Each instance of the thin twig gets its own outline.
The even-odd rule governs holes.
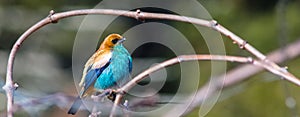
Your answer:
[[[139,12],[121,10],[103,9],[87,9],[83,10],[76,10],[59,13],[56,13],[51,9],[49,16],[43,19],[31,27],[21,35],[17,41],[12,48],[9,57],[7,67],[6,85],[3,88],[6,92],[8,102],[7,103],[7,107],[8,117],[13,117],[13,93],[17,85],[14,84],[12,75],[13,71],[13,67],[15,56],[17,51],[21,45],[32,33],[46,25],[51,23],[55,23],[59,20],[65,18],[73,16],[85,15],[90,14],[116,15],[129,17],[139,19],[137,20],[144,19],[166,19],[171,20],[191,23],[211,28],[216,30],[229,37],[235,42],[240,45],[240,47],[245,49],[257,57],[261,60],[263,60],[265,66],[269,68],[266,68],[273,73],[278,75],[299,86],[300,86],[300,81],[294,76],[285,70],[280,68],[277,64],[266,59],[266,57],[245,41],[217,23],[217,22],[213,20],[211,21],[188,17],[176,15],[156,13],[148,13],[139,11]]]
[[[277,73],[275,70],[263,61],[252,59],[254,58],[248,57],[239,57],[231,56],[213,55],[181,55],[158,64],[146,70],[139,74],[122,87],[117,90],[117,92],[126,92],[132,88],[137,83],[142,80],[150,74],[163,68],[176,64],[183,62],[190,61],[208,60],[217,61],[226,61],[244,63],[249,63],[255,65],[253,66],[258,66],[266,69],[275,74],[278,74]],[[120,95],[120,97],[116,97],[116,101],[115,101],[114,105],[117,105],[121,102],[118,102],[122,99],[117,99],[122,97]],[[220,84],[216,84],[217,88],[219,88],[219,86],[223,86],[223,82],[221,81],[217,83],[222,83]],[[111,114],[115,113],[115,109],[116,107],[114,106],[112,111]],[[285,74],[279,74],[282,75],[287,75]]]
[[[114,117],[114,115],[116,112],[116,110],[121,101],[121,100],[123,96],[123,94],[119,93],[116,95],[116,98],[114,102],[114,104],[111,111],[110,116],[110,117]]]
[[[118,105],[119,105],[123,94],[132,88],[135,84],[143,79],[151,73],[152,73],[166,67],[183,62],[190,61],[208,60],[225,61],[235,62],[246,63],[252,63],[257,61],[250,57],[238,57],[232,56],[214,55],[181,55],[158,64],[150,68],[149,68],[136,76],[123,86],[116,91],[119,92],[116,97],[116,100],[114,101],[114,105],[110,114],[110,117],[113,117],[114,112],[115,113],[117,106]]]
[[[123,94],[132,88],[135,84],[143,79],[151,73],[152,73],[166,67],[183,62],[190,61],[208,60],[225,61],[235,62],[244,63],[252,63],[257,62],[257,61],[250,57],[238,57],[232,56],[214,55],[183,55],[167,60],[152,67],[144,71],[132,79],[127,83],[116,91],[119,92],[116,97],[116,99],[114,103],[114,105],[110,114],[110,117],[113,117],[114,112],[115,113],[117,106],[118,105],[119,105]],[[258,65],[260,64],[256,64],[254,65]]]
[[[232,86],[250,78],[250,76],[254,75],[264,70],[263,68],[258,68],[252,65],[248,64],[249,65],[245,65],[239,66],[215,78],[213,85],[210,86],[208,82],[200,88],[197,92],[193,99],[195,99],[193,101],[187,110],[186,109],[183,115],[185,115],[189,113],[200,105],[211,96],[216,92],[222,89],[218,89],[222,86],[224,88]],[[267,55],[268,58],[273,61],[277,63],[281,63],[289,59],[295,58],[296,57],[300,55],[300,39],[297,39],[299,40],[290,44],[284,48],[276,50]],[[282,52],[286,52],[286,56],[282,56]],[[223,84],[218,84],[216,83],[221,83],[219,82],[223,82]],[[224,76],[225,78],[227,80],[224,80]]]
[[[251,63],[256,60],[252,59],[254,58],[240,57],[231,56],[215,55],[181,55],[163,62],[152,67],[146,70],[139,74],[127,83],[122,87],[117,90],[119,92],[126,92],[132,88],[136,83],[140,81],[145,77],[154,72],[165,67],[173,65],[179,63],[189,61],[207,60],[212,60],[227,61],[234,62],[247,63]]]
[[[218,31],[227,36],[240,46],[241,49],[245,49],[260,59],[260,60],[265,61],[265,64],[269,64],[266,66],[272,67],[268,70],[275,74],[283,77],[287,80],[299,86],[300,86],[300,80],[293,75],[289,73],[286,69],[282,68],[273,62],[267,59],[267,57],[261,53],[252,46],[246,41],[237,36],[222,26],[220,25],[216,25],[216,26],[212,28]]]

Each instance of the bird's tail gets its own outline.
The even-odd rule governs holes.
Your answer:
[[[70,114],[75,115],[76,113],[79,109],[82,103],[81,98],[78,96],[75,100],[68,112],[68,114]]]

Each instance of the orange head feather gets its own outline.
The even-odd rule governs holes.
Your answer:
[[[116,34],[111,34],[109,35],[108,35],[102,43],[99,49],[101,50],[104,49],[111,49],[116,45],[125,40],[126,39],[121,36],[122,35]]]

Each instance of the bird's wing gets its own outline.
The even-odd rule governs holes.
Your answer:
[[[101,74],[106,67],[110,64],[110,60],[112,55],[110,51],[109,50],[105,51],[106,50],[103,50],[96,52],[88,61],[85,66],[85,70],[84,68],[82,79],[80,85],[82,88],[81,93],[80,91],[80,96],[84,96],[87,91],[87,90],[91,90],[89,89],[91,87],[96,80]],[[90,89],[92,90],[94,89]]]
[[[132,71],[132,59],[130,55],[128,57],[129,62],[128,63],[129,69],[129,73],[133,72]]]

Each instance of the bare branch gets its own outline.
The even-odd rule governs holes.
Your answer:
[[[275,74],[280,76],[293,83],[299,86],[300,86],[300,80],[293,75],[288,72],[287,70],[282,68],[273,62],[267,59],[267,57],[261,53],[252,46],[246,41],[237,36],[222,26],[217,24],[212,28],[218,31],[227,36],[240,46],[241,49],[246,49],[246,50],[254,55],[264,62],[268,67],[272,67],[268,69],[268,70]]]
[[[252,63],[255,65],[262,65],[257,61],[250,57],[238,57],[232,56],[214,55],[183,55],[167,60],[148,69],[144,71],[135,77],[127,83],[122,87],[117,90],[117,92],[119,92],[116,97],[113,108],[110,114],[110,117],[112,117],[116,110],[116,108],[120,103],[122,97],[124,93],[122,92],[126,92],[136,85],[136,83],[140,81],[150,74],[163,68],[176,64],[183,62],[191,61],[208,60],[227,61],[233,62],[248,63]]]
[[[181,55],[163,62],[152,67],[146,70],[139,74],[127,83],[122,87],[118,89],[118,92],[126,92],[132,88],[135,84],[143,79],[150,74],[163,68],[169,66],[183,62],[190,61],[209,60],[229,61],[232,62],[249,63],[253,63],[257,64],[257,61],[250,57],[238,57],[232,56],[214,55]]]
[[[120,103],[123,96],[123,94],[119,93],[116,95],[116,98],[114,102],[114,104],[111,111],[110,116],[110,117],[114,117],[115,112],[116,114],[116,109]]]
[[[196,108],[216,92],[222,89],[219,89],[222,85],[224,89],[225,88],[239,83],[250,78],[250,76],[254,75],[264,70],[263,68],[256,67],[252,65],[248,64],[250,65],[243,65],[235,68],[226,73],[226,75],[224,74],[217,77],[215,79],[214,85],[209,86],[209,83],[206,83],[202,88],[198,90],[194,99],[189,108],[185,111],[184,115],[188,114],[190,112]],[[268,58],[273,61],[277,63],[281,63],[289,59],[295,58],[296,57],[300,55],[300,40],[299,40],[295,42],[294,42],[286,47],[281,49],[276,50],[267,55]],[[282,52],[283,52],[287,55],[286,56],[282,56]],[[219,82],[223,82],[223,84],[218,84],[216,83],[221,83]],[[224,80],[224,75],[225,77],[226,80]]]
[[[49,16],[43,19],[31,27],[26,31],[22,34],[13,46],[8,59],[7,70],[6,83],[3,87],[6,93],[8,102],[7,107],[8,117],[13,117],[13,113],[12,109],[13,105],[13,92],[18,85],[14,84],[12,75],[13,71],[13,66],[16,53],[22,44],[32,33],[46,25],[52,23],[56,23],[61,19],[73,16],[85,15],[90,14],[116,15],[129,17],[139,19],[137,20],[146,19],[166,19],[171,20],[191,23],[211,28],[216,30],[229,37],[235,42],[240,45],[241,49],[245,49],[257,57],[261,60],[259,63],[267,69],[273,73],[278,75],[299,86],[300,86],[300,81],[294,76],[288,72],[284,69],[281,69],[278,65],[271,61],[267,60],[265,56],[245,41],[228,30],[220,25],[214,20],[210,21],[189,17],[176,15],[156,13],[149,13],[138,11],[135,12],[133,11],[117,10],[107,9],[87,9],[83,10],[76,10],[59,13],[55,13],[52,9],[50,12]],[[129,89],[128,84],[125,88]],[[173,62],[177,61],[179,60],[172,60]],[[141,77],[140,75],[137,77]]]
[[[258,67],[264,68],[275,74],[279,74],[273,67],[269,66],[266,62],[258,60],[256,60],[250,57],[239,57],[231,56],[213,55],[181,55],[158,64],[146,70],[139,74],[122,87],[117,90],[119,92],[126,92],[132,88],[134,86],[140,81],[149,75],[149,74],[159,70],[166,67],[183,62],[190,61],[208,60],[223,61],[237,62],[244,63],[249,63],[255,66],[260,66]],[[219,78],[222,80],[218,80],[214,85],[216,89],[221,88],[222,88],[224,81],[223,83],[223,79]],[[119,104],[121,99],[118,99],[122,97],[119,93],[114,104],[115,105],[111,113],[112,115],[115,111],[116,105],[118,105]],[[285,75],[290,75],[288,74],[281,74],[278,76]],[[201,94],[206,93],[206,89],[203,93],[202,91]]]

